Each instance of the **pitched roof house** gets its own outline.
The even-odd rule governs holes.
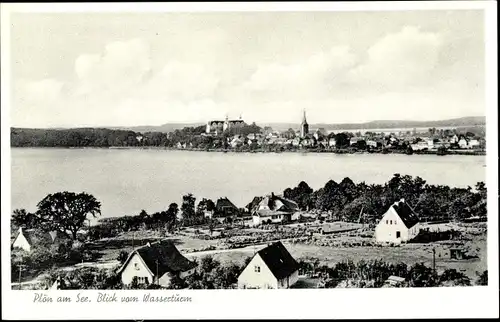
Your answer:
[[[170,285],[171,278],[176,275],[182,278],[191,275],[194,271],[197,264],[189,260],[180,253],[172,241],[164,240],[153,243],[148,243],[144,246],[137,249],[130,253],[127,259],[117,273],[121,274],[121,278],[124,285],[130,285],[136,276],[139,284],[149,284],[154,283],[166,287]]]
[[[411,207],[406,203],[404,199],[401,200],[391,205],[378,224],[375,229],[375,237],[377,242],[384,243],[394,243],[398,244],[402,242],[406,242],[414,238],[419,232],[419,220],[417,215]]]
[[[69,240],[68,236],[59,231],[46,232],[34,229],[24,229],[21,226],[15,236],[11,245],[13,249],[14,248],[22,249],[28,252],[32,250],[34,246],[47,246],[67,241]]]
[[[238,288],[249,289],[276,289],[289,288],[297,282],[298,276],[299,265],[284,246],[281,242],[276,242],[257,252],[252,259],[238,277]]]
[[[262,223],[279,223],[285,221],[290,221],[292,214],[298,211],[298,205],[294,201],[272,194],[264,197],[256,207],[252,210],[253,224],[256,226]]]
[[[237,207],[226,197],[222,197],[224,198],[220,198],[216,201],[214,217],[222,218],[233,217],[237,215],[239,211],[238,207]]]

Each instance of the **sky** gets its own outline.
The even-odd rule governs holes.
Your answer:
[[[463,10],[442,11],[361,12],[277,12],[167,13],[16,13],[11,16],[11,125],[18,127],[42,127],[113,126],[157,125],[168,123],[204,123],[211,119],[236,118],[242,117],[247,123],[300,122],[304,108],[309,123],[360,123],[375,120],[432,120],[485,115],[485,79],[484,19],[482,11]]]

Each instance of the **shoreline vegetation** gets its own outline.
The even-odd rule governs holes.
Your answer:
[[[188,127],[170,132],[140,132],[102,128],[46,129],[11,128],[11,147],[22,148],[32,147],[43,148],[87,148],[180,150],[189,151],[252,153],[282,153],[286,152],[352,154],[363,153],[400,154],[455,155],[486,155],[485,127],[478,127],[455,129],[442,129],[430,128],[426,131],[417,133],[416,130],[389,134],[380,132],[328,132],[321,128],[311,132],[308,130],[304,133],[291,128],[283,132],[276,131],[267,127],[261,128],[254,123],[250,124],[243,123],[240,125],[215,132],[205,126]]]
[[[120,150],[154,150],[177,151],[202,152],[233,153],[322,153],[345,154],[409,154],[405,151],[397,150],[392,150],[386,151],[380,150],[362,151],[354,149],[285,149],[281,150],[277,149],[267,149],[263,148],[254,150],[236,149],[211,148],[207,149],[199,148],[184,148],[170,147],[148,146],[120,146],[98,147],[65,147],[61,146],[53,147],[43,147],[39,146],[33,147],[13,147],[16,148],[29,148],[58,149],[97,149]],[[454,150],[447,150],[444,155],[462,155],[485,156],[487,151]],[[415,151],[411,154],[420,155],[441,155],[438,150],[433,150],[429,151]]]

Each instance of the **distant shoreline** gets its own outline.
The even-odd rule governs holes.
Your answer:
[[[157,150],[178,151],[201,152],[230,153],[311,153],[319,153],[342,154],[395,154],[418,155],[438,155],[438,151],[414,151],[413,154],[408,154],[403,150],[390,150],[385,153],[381,151],[363,151],[347,149],[333,149],[335,150],[327,149],[320,150],[310,149],[298,149],[278,151],[268,151],[263,149],[249,150],[227,149],[212,149],[190,148],[161,147],[153,146],[132,146],[92,147],[35,147],[37,146],[29,147],[12,147],[10,148],[23,149],[31,149],[35,148],[50,149],[99,149],[122,150]],[[486,151],[448,150],[445,155],[440,155],[438,156],[455,155],[482,156],[486,156]]]

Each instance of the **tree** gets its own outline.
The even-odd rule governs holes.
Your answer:
[[[210,272],[216,268],[220,266],[220,263],[217,261],[213,259],[214,258],[210,256],[206,256],[202,258],[201,261],[200,265],[203,272]]]
[[[197,209],[197,213],[202,216],[204,216],[205,211],[214,211],[215,209],[215,203],[210,199],[203,198],[198,204]]]
[[[439,278],[439,280],[440,284],[444,285],[459,286],[468,286],[471,284],[469,279],[466,275],[461,272],[460,272],[455,269],[446,269],[443,273]]]
[[[422,263],[419,263],[410,268],[409,275],[410,286],[415,287],[431,287],[436,286],[438,281],[435,272],[430,268],[426,266]]]
[[[488,270],[485,270],[480,274],[478,279],[476,283],[478,285],[488,285]]]
[[[32,213],[27,212],[25,209],[16,209],[13,211],[12,220],[12,224],[16,226],[17,227],[22,227],[27,229],[34,228],[35,228],[37,224],[37,220],[36,216]]]
[[[168,208],[166,212],[167,227],[168,231],[172,231],[172,230],[174,227],[177,220],[177,215],[179,211],[178,206],[176,203],[171,203]]]
[[[298,186],[292,189],[288,188],[284,190],[283,195],[286,198],[295,201],[298,205],[300,209],[306,209],[312,205],[310,201],[311,201],[310,195],[315,191],[305,182],[301,181]]]
[[[43,200],[38,203],[38,209],[36,213],[37,219],[45,230],[58,230],[76,240],[78,231],[83,227],[88,215],[95,217],[100,214],[100,202],[93,196],[84,192],[77,194],[73,192],[69,192],[65,191],[47,195]]]
[[[350,138],[348,134],[344,132],[340,133],[339,133],[335,136],[336,142],[336,146],[341,148],[345,148],[349,146],[350,144]]]
[[[181,207],[182,215],[183,219],[188,223],[189,223],[194,219],[195,215],[195,203],[196,199],[192,194],[188,194],[183,196],[183,202]]]

